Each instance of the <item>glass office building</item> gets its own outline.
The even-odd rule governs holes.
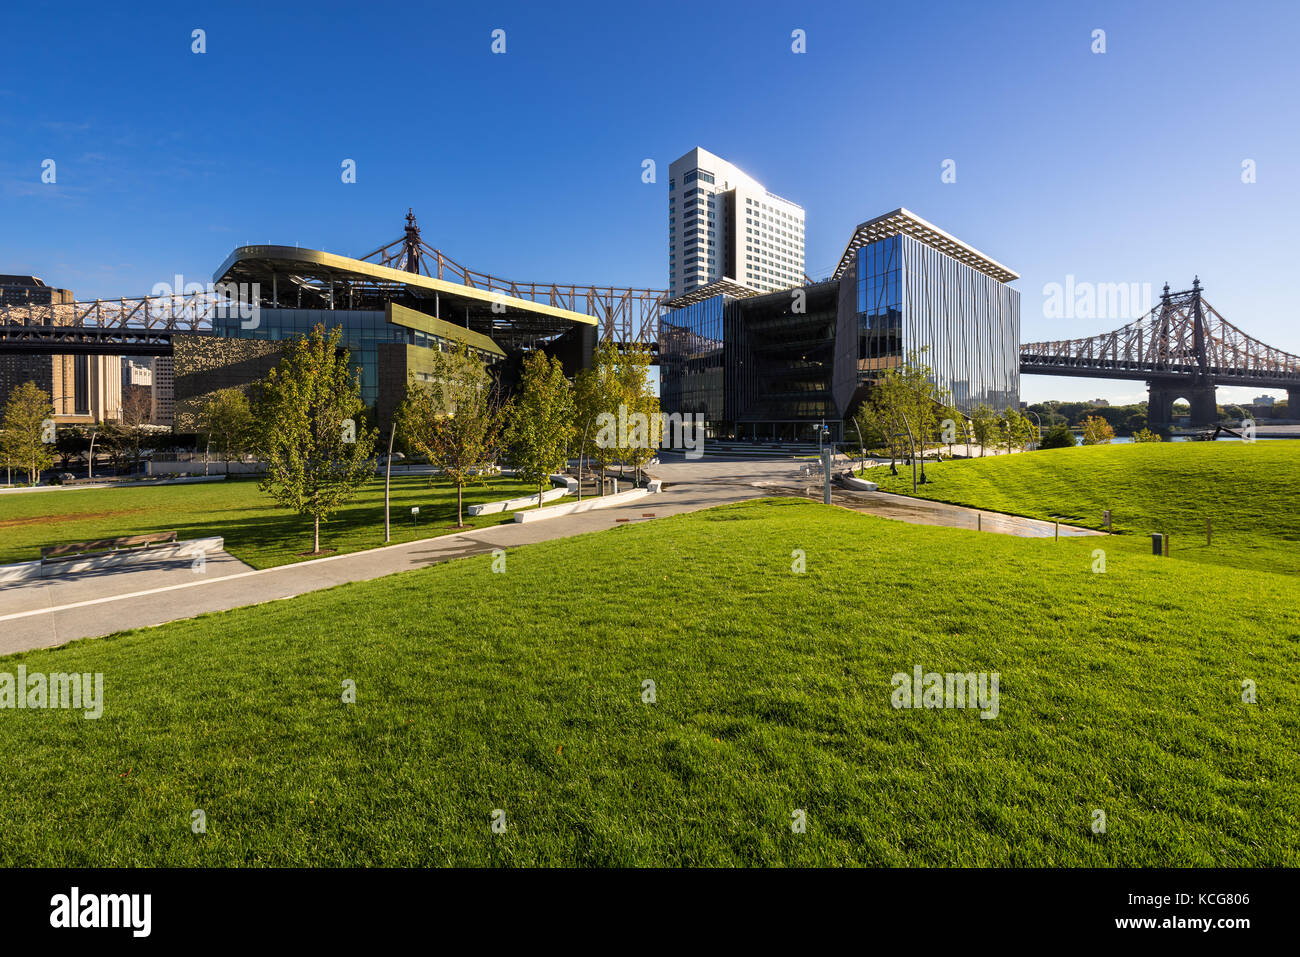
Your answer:
[[[724,316],[733,300],[722,294],[716,294],[673,310],[661,318],[659,326],[659,357],[661,372],[661,406],[666,411],[675,411],[685,414],[704,414],[706,422],[715,423],[726,420],[724,393]]]
[[[884,370],[900,367],[914,351],[955,406],[967,413],[980,403],[999,410],[1019,402],[1019,293],[1008,285],[1018,275],[903,208],[862,224],[854,233],[831,280],[768,295],[725,278],[670,302],[660,322],[661,404],[665,412],[704,412],[714,434],[749,438],[810,439],[824,421],[835,440],[845,436],[844,424]]]
[[[857,294],[858,368],[864,382],[883,369],[900,366],[907,355],[915,351],[934,372],[934,382],[965,413],[982,404],[998,410],[1018,402],[1019,292],[989,275],[909,235],[895,235],[863,245],[856,253]]]

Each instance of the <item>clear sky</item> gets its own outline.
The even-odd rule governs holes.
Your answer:
[[[1050,315],[1048,283],[1188,285],[1199,273],[1207,298],[1228,320],[1272,345],[1300,353],[1296,223],[1300,218],[1300,3],[970,3],[448,4],[262,3],[242,4],[9,4],[0,70],[0,272],[33,273],[84,298],[141,295],[178,273],[204,283],[235,245],[267,241],[360,256],[399,236],[407,206],[414,207],[427,242],[472,268],[516,279],[665,287],[667,166],[695,144],[722,155],[807,211],[807,269],[815,277],[831,272],[855,224],[903,205],[1021,273],[1022,339],[1074,337],[1117,328],[1129,317]],[[1025,377],[1021,398],[1143,398],[1141,383]],[[658,183],[641,182],[646,158],[658,162]],[[505,30],[506,53],[491,53],[494,29]],[[192,53],[193,30],[205,30],[206,54]],[[806,54],[792,52],[793,30],[806,31]],[[340,181],[345,159],[356,162],[356,183]],[[45,159],[55,160],[56,183],[41,182]],[[955,182],[941,181],[945,159],[955,162]],[[1105,53],[1093,53],[1095,30],[1105,30]],[[1220,390],[1220,399],[1249,397],[1255,390]],[[1254,161],[1255,183],[1242,182],[1246,160]]]

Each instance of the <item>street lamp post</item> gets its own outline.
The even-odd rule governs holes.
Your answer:
[[[1037,424],[1038,442],[1038,446],[1041,446],[1043,434],[1041,419],[1038,413],[1034,412],[1031,410],[1026,410],[1027,414],[1034,416]]]
[[[900,410],[900,415],[903,419],[909,441],[909,445],[911,452],[913,483],[913,492],[915,496],[917,488],[917,466],[915,442],[906,415]]]

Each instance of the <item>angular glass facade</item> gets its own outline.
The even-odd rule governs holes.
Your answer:
[[[661,317],[659,325],[659,357],[661,369],[661,405],[665,412],[702,413],[708,422],[719,422],[727,419],[724,394],[724,317],[729,297],[717,295],[671,311]]]
[[[307,335],[318,324],[323,324],[327,331],[335,327],[342,328],[342,343],[349,351],[349,357],[353,367],[360,370],[361,396],[366,405],[373,407],[378,399],[379,377],[377,348],[380,343],[414,343],[413,330],[388,322],[385,311],[355,311],[308,309],[287,309],[261,308],[257,315],[257,326],[244,329],[237,314],[214,320],[214,333],[224,337],[280,341]]]
[[[948,393],[953,404],[967,412],[982,403],[998,410],[1019,402],[1019,293],[1002,282],[908,235],[896,235],[865,245],[857,252],[859,372],[866,379],[878,370],[901,364],[909,352],[925,349],[921,360],[933,370],[936,385]]]
[[[824,422],[834,438],[844,435],[843,422],[869,394],[871,381],[888,369],[901,367],[913,351],[932,371],[935,384],[965,413],[982,404],[1000,410],[1019,403],[1019,292],[1008,285],[1017,274],[903,209],[860,225],[833,279],[778,293],[750,295],[734,285],[712,297],[668,312],[660,320],[661,403],[664,412],[703,413],[718,436],[730,432],[738,437],[806,439]]]
[[[254,325],[246,329],[236,313],[213,318],[214,333],[220,337],[272,341],[287,340],[306,335],[318,324],[323,324],[327,331],[337,327],[342,330],[342,345],[348,349],[352,366],[360,372],[361,396],[366,405],[375,408],[381,388],[380,346],[403,345],[431,349],[443,349],[453,340],[465,343],[473,354],[490,363],[504,354],[488,337],[395,304],[389,304],[388,310],[340,310],[260,308]]]
[[[857,273],[858,349],[858,371],[868,373],[900,365],[903,357],[902,338],[902,258],[900,250],[901,236],[893,236],[862,247],[858,252]]]

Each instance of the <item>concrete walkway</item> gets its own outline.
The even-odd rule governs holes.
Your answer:
[[[119,571],[77,574],[0,586],[0,655],[64,644],[71,641],[294,596],[353,581],[361,581],[428,566],[451,559],[617,527],[620,519],[642,521],[647,513],[663,517],[764,495],[761,489],[690,484],[647,497],[629,504],[525,524],[508,523],[439,537],[297,563],[258,571],[223,552],[208,556],[202,572],[195,572],[190,561],[137,564]]]

